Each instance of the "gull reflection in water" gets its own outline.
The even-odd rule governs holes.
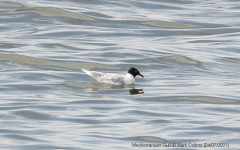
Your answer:
[[[133,89],[129,90],[130,95],[140,94],[144,94],[143,89]]]
[[[140,94],[144,94],[143,89],[135,89],[135,85],[111,85],[102,83],[88,82],[67,82],[69,83],[65,84],[67,86],[76,87],[84,89],[87,92],[96,92],[108,90],[117,89],[125,89],[129,90],[129,94],[131,95]]]

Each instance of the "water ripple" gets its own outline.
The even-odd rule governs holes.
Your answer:
[[[0,132],[2,136],[1,149],[110,149],[133,149],[133,143],[161,144],[166,143],[229,143],[232,149],[238,149],[239,145],[239,89],[240,65],[239,51],[239,2],[233,0],[229,1],[203,1],[189,0],[185,1],[167,0],[159,1],[155,0],[127,1],[85,0],[51,1],[42,0],[20,1],[13,0],[0,2],[0,77],[1,104],[0,109]],[[136,67],[146,78],[136,78],[136,84],[128,86],[116,86],[98,83],[92,78],[81,71],[82,68],[98,71],[125,74],[130,67]],[[191,149],[199,149],[199,147],[187,147]]]

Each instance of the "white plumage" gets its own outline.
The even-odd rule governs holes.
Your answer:
[[[127,74],[126,75],[122,75],[111,73],[104,73],[95,71],[91,71],[83,68],[80,69],[87,74],[92,77],[96,80],[101,83],[105,83],[110,84],[117,85],[134,84],[135,82],[135,76],[138,75],[142,76],[143,77],[143,75],[141,75],[137,69],[133,68],[130,68]],[[135,69],[136,70],[138,71],[136,73]],[[131,72],[133,72],[134,70],[134,73]]]

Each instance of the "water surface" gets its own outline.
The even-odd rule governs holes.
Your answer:
[[[114,149],[133,149],[132,143],[147,143],[151,144],[174,143],[194,143],[198,144],[211,143],[229,143],[230,149],[238,149],[240,134],[239,122],[240,118],[239,98],[240,58],[239,36],[240,30],[240,17],[239,13],[240,2],[234,0],[226,1],[222,0],[206,1],[187,0],[189,1],[163,0],[159,1],[153,0],[108,1],[104,0],[57,0],[50,1],[42,0],[20,1],[12,0],[0,2],[0,94],[1,98],[0,113],[0,137],[1,141],[0,148],[5,149]],[[128,86],[116,86],[98,83],[93,79],[82,72],[82,68],[98,71],[125,74],[130,67],[136,67],[146,78],[136,78],[136,84]],[[189,147],[186,149],[202,149],[199,147]],[[168,149],[176,149],[172,147]]]

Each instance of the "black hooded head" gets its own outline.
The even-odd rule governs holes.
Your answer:
[[[136,68],[135,68],[131,67],[128,71],[128,73],[133,75],[135,79],[135,76],[140,75],[138,76],[145,77],[141,74],[140,73]]]

